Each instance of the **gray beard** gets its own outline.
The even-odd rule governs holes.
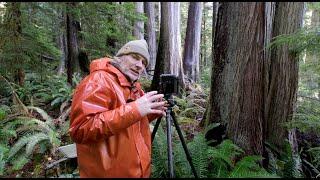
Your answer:
[[[112,65],[120,71],[127,79],[131,84],[133,84],[138,80],[133,81],[125,74],[123,73],[118,62],[116,61],[119,61],[118,57],[114,57],[116,58],[115,59],[117,58],[117,60],[112,60],[110,62],[111,66]]]

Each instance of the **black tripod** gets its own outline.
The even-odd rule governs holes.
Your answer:
[[[168,101],[169,105],[167,108],[166,112],[166,116],[167,138],[167,144],[168,160],[168,164],[169,174],[170,178],[174,178],[173,162],[172,147],[172,139],[171,132],[172,134],[171,124],[172,124],[171,120],[173,120],[174,125],[177,131],[188,161],[190,165],[195,178],[198,178],[196,171],[192,163],[192,159],[190,155],[186,145],[180,128],[177,122],[173,111],[172,110],[173,105],[174,107],[174,102],[171,94],[169,95],[165,95],[165,99]],[[152,143],[153,141],[158,128],[161,121],[161,118],[158,118],[156,124],[152,133]]]

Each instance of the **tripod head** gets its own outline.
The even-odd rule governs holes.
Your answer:
[[[172,74],[161,74],[160,77],[160,88],[159,92],[163,93],[165,98],[169,104],[169,107],[173,107],[175,104],[174,100],[173,99],[173,94],[177,94],[178,92],[178,87],[179,83],[178,82],[178,78],[176,75]]]
[[[164,97],[167,102],[168,102],[169,106],[168,107],[172,108],[175,104],[175,102],[173,98],[173,95],[171,94],[165,94]]]

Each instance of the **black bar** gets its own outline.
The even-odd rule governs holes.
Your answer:
[[[162,116],[161,118],[160,116],[160,118],[158,118],[152,132],[151,141],[152,143],[153,141],[158,128],[161,121]]]
[[[171,111],[171,116],[173,120],[174,124],[179,136],[181,142],[183,146],[183,148],[187,157],[187,159],[191,167],[193,173],[196,179],[197,177],[198,179],[198,176],[196,172],[194,165],[193,167],[192,159],[190,155],[185,142],[180,128],[177,122],[173,111]]]
[[[167,110],[166,118],[167,126],[167,145],[168,159],[169,177],[172,178],[174,177],[173,164],[172,148],[172,144],[171,127],[171,110],[170,106]]]

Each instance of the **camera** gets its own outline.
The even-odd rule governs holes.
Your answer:
[[[165,95],[178,94],[178,77],[176,75],[170,74],[161,74],[160,77],[160,92],[164,94]]]

